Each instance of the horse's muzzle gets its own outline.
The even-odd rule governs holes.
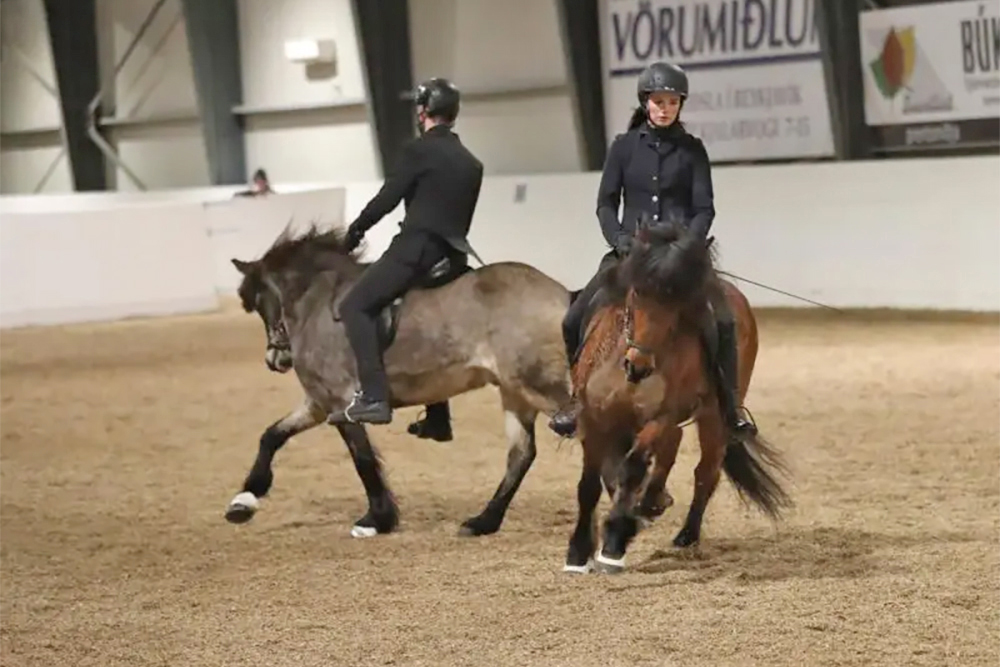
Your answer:
[[[654,372],[652,368],[644,365],[642,366],[636,365],[631,359],[626,358],[624,362],[624,368],[626,379],[630,384],[637,384],[650,376]]]
[[[292,369],[293,363],[291,354],[289,350],[273,347],[268,347],[265,356],[265,361],[267,366],[271,371],[279,373],[285,373]]]

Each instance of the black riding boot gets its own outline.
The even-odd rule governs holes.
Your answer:
[[[551,430],[562,437],[572,437],[576,430],[580,407],[579,403],[574,395],[568,404],[561,407],[552,417],[548,425]],[[563,324],[563,334],[568,364],[571,372],[575,364],[580,345],[580,324],[571,314]]]
[[[412,423],[408,427],[408,433],[423,439],[432,439],[442,442],[452,441],[453,435],[450,420],[450,412],[449,403],[446,401],[427,405],[425,417]]]
[[[757,433],[756,425],[742,417],[742,411],[738,406],[737,397],[739,393],[737,380],[738,370],[738,355],[735,325],[732,321],[721,321],[717,323],[718,335],[718,350],[717,367],[719,374],[719,398],[723,416],[728,427],[735,433],[747,433],[752,435]]]

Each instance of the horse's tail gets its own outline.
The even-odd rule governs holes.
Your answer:
[[[764,438],[758,435],[730,436],[724,457],[723,469],[744,502],[750,501],[773,519],[780,518],[782,509],[790,508],[793,504],[791,499],[778,480],[776,472],[788,476],[788,469],[781,455]]]

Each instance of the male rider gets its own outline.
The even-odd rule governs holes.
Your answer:
[[[377,336],[377,318],[380,312],[421,278],[439,261],[456,253],[468,254],[469,247],[466,240],[479,196],[483,175],[483,165],[461,142],[452,127],[459,113],[460,93],[453,84],[443,78],[435,78],[418,85],[414,97],[420,136],[405,147],[393,173],[348,229],[347,240],[350,250],[359,244],[367,230],[389,213],[405,198],[406,213],[399,232],[383,255],[368,268],[340,304],[339,312],[356,359],[361,387],[347,408],[329,415],[327,422],[385,424],[391,422],[392,414],[388,383]]]

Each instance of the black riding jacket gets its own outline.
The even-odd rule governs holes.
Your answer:
[[[609,245],[614,246],[617,237],[623,233],[633,235],[642,212],[648,213],[652,221],[666,221],[674,217],[686,224],[690,232],[706,239],[715,215],[710,163],[703,142],[676,125],[664,130],[652,130],[646,122],[635,128],[617,136],[609,148],[598,192],[597,213],[603,234]],[[618,219],[619,204],[624,193],[623,219]]]
[[[357,219],[362,231],[366,231],[394,209],[404,198],[406,214],[401,226],[403,232],[419,230],[429,232],[452,242],[463,241],[468,234],[483,180],[483,165],[461,142],[458,136],[447,125],[437,125],[418,138],[407,144],[393,170],[378,193],[364,208]]]

